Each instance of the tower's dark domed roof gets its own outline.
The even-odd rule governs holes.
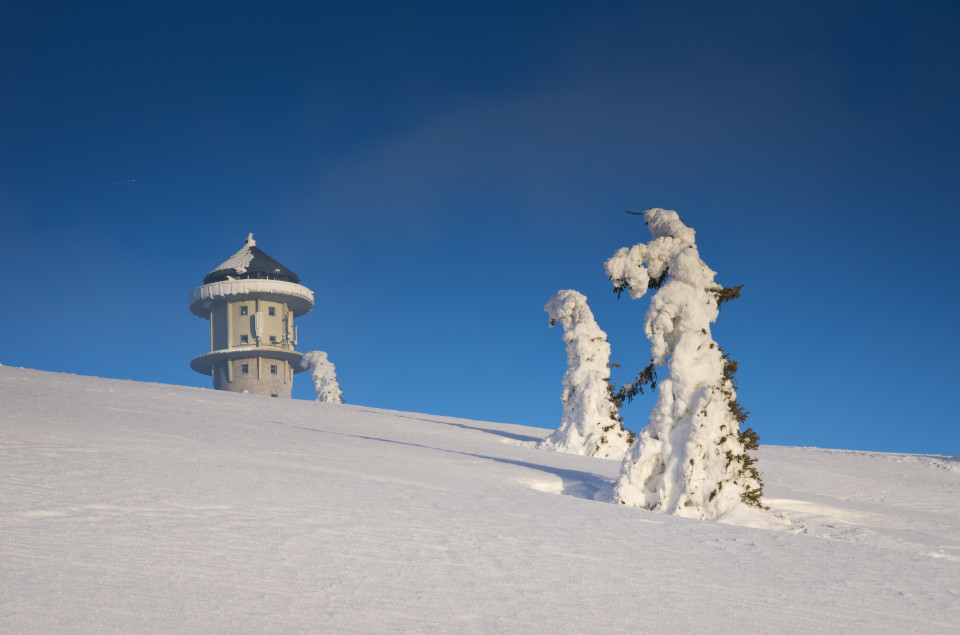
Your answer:
[[[256,246],[256,242],[251,232],[246,240],[244,247],[207,275],[203,281],[205,285],[230,279],[270,279],[298,283],[300,279],[295,273],[268,255]]]

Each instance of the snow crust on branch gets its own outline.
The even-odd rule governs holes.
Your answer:
[[[715,273],[700,259],[693,229],[685,225],[674,210],[650,209],[644,215],[653,238],[649,243],[619,249],[604,265],[615,290],[629,290],[631,298],[638,299],[650,288],[652,279],[662,284],[651,300],[643,328],[650,341],[653,365],[668,365],[669,376],[660,382],[658,399],[642,432],[624,457],[613,495],[618,502],[686,517],[713,519],[745,506],[752,497],[757,501],[761,485],[741,437],[739,421],[731,410],[736,398],[731,378],[725,377],[723,353],[711,336],[710,326],[718,317],[717,293],[723,288],[714,281]]]
[[[301,366],[306,369],[310,369],[311,377],[314,381],[318,402],[342,403],[342,392],[337,381],[334,364],[329,361],[327,353],[322,351],[305,352],[301,360]]]
[[[610,347],[605,334],[598,325],[587,303],[587,298],[575,290],[561,290],[548,301],[544,308],[549,316],[551,326],[559,322],[564,330],[563,339],[566,345],[568,367],[562,379],[563,390],[561,394],[563,409],[560,426],[537,446],[545,449],[594,457],[621,459],[629,446],[632,435],[624,429],[609,387],[609,367]]]

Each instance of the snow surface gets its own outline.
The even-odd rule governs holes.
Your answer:
[[[762,446],[759,455],[769,505],[792,523],[773,530],[681,518],[591,499],[617,477],[618,462],[533,449],[549,430],[444,417],[0,367],[0,632],[512,632],[769,632],[788,631],[957,632],[960,615],[960,458]]]

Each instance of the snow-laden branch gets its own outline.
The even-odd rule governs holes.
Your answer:
[[[718,316],[718,294],[724,289],[714,281],[715,273],[700,259],[693,229],[685,225],[674,210],[652,209],[643,214],[653,237],[649,243],[619,249],[604,265],[616,291],[628,290],[633,299],[641,298],[651,287],[657,289],[646,315],[644,329],[651,344],[652,364],[668,366],[669,376],[660,382],[658,399],[639,438],[625,456],[613,495],[619,502],[688,517],[715,518],[745,504],[760,506],[761,481],[746,450],[755,446],[756,436],[750,429],[741,433],[740,422],[746,417],[736,400],[730,369],[709,329]]]
[[[310,369],[315,386],[318,402],[342,403],[342,392],[337,381],[334,364],[329,361],[326,351],[312,351],[304,354],[301,361],[301,367]]]
[[[550,299],[544,307],[549,316],[551,326],[559,322],[564,330],[563,339],[566,344],[568,368],[563,377],[561,399],[563,410],[560,427],[539,444],[542,448],[563,452],[606,458],[620,459],[629,447],[632,435],[624,429],[615,404],[612,399],[609,381],[609,367],[610,347],[605,334],[599,327],[587,303],[587,298],[575,290],[561,290]]]

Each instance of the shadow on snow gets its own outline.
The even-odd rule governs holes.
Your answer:
[[[594,501],[598,491],[611,488],[612,482],[596,474],[589,472],[552,467],[530,462],[484,455],[440,448],[414,443],[364,435],[343,433],[295,425],[273,420],[271,423],[308,431],[406,446],[459,455],[516,466],[545,473],[560,479],[560,486],[558,490],[542,490]],[[517,438],[521,440],[540,440],[535,437],[529,437],[469,426],[413,417],[406,417],[415,419],[470,429],[475,429],[510,438]]]

